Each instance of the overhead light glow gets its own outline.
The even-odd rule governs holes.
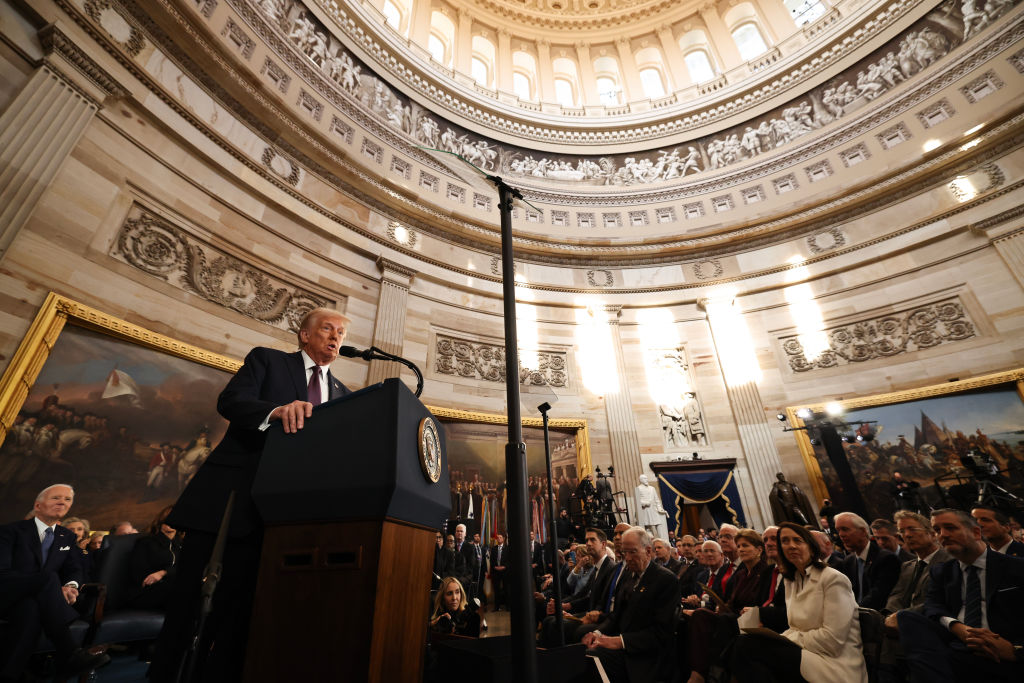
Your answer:
[[[762,374],[756,356],[754,344],[742,314],[733,303],[732,296],[713,298],[707,305],[708,319],[713,331],[714,339],[727,384],[733,386],[761,382]]]
[[[590,391],[602,397],[617,392],[619,388],[612,336],[603,302],[591,299],[577,302],[581,307],[576,309],[576,343],[579,350],[578,358],[581,370],[583,385]]]
[[[837,402],[830,402],[825,405],[825,410],[828,415],[835,417],[843,414],[844,410],[842,405]]]
[[[964,132],[963,136],[968,136],[973,134],[977,132],[983,128],[985,124],[979,124]]]
[[[803,420],[809,419],[813,413],[808,407],[804,407],[797,410],[796,413],[797,417]]]
[[[689,380],[685,367],[686,362],[680,347],[680,339],[670,311],[664,308],[642,309],[637,313],[640,335],[644,345],[645,372],[650,396],[658,406],[674,406],[681,403],[686,393],[691,391]]]
[[[814,293],[807,281],[784,289],[784,294],[789,305],[790,315],[797,329],[799,342],[806,360],[812,363],[826,351],[831,349],[820,308],[814,298]],[[810,274],[806,266],[801,265],[788,271],[785,278],[790,282],[798,282],[809,279]],[[804,259],[798,255],[789,259],[788,263],[795,264],[802,263]]]
[[[923,151],[928,152],[933,150],[937,148],[942,144],[940,140],[936,139],[931,139],[926,141],[923,145]]]
[[[958,176],[952,180],[949,186],[956,199],[961,202],[966,202],[976,197],[978,193],[970,179],[964,176]]]
[[[974,138],[960,147],[960,151],[966,151],[976,146],[981,143],[981,138]]]

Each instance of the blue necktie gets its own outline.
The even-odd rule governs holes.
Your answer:
[[[45,565],[49,553],[54,541],[54,533],[53,529],[48,527],[45,531],[41,544],[42,563]]]
[[[863,559],[857,556],[858,578],[857,597],[858,601],[862,599],[863,595],[863,575],[865,563]]]
[[[971,565],[967,567],[967,575],[965,609],[964,623],[970,627],[981,628],[982,624],[982,595],[980,579],[978,575],[978,567]]]
[[[625,563],[620,563],[616,569],[609,588],[609,593],[606,602],[605,612],[606,614],[611,612],[611,608],[614,602],[614,598],[616,586],[623,569]]]

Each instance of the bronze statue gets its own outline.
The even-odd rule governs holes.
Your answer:
[[[775,524],[787,521],[802,525],[809,525],[815,529],[819,529],[820,525],[806,496],[798,486],[787,481],[783,473],[779,472],[776,476],[778,480],[773,486],[769,496],[769,500]]]

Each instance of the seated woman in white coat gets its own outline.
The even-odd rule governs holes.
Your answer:
[[[863,656],[856,600],[849,579],[843,574],[825,564],[818,546],[808,530],[786,521],[780,525],[778,540],[780,568],[784,579],[786,608],[789,627],[782,635],[785,639],[744,633],[735,641],[731,661],[732,674],[740,683],[791,682],[824,683],[867,683],[868,677]]]

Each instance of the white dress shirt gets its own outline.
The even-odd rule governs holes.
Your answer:
[[[54,545],[56,545],[57,541],[55,529],[56,525],[48,526],[37,517],[35,517],[34,520],[39,538],[40,544],[41,544],[45,535],[46,529],[50,529],[54,535]],[[73,587],[77,589],[79,586],[78,582],[74,581],[70,581],[64,585]],[[51,546],[50,552],[59,552],[61,549]]]
[[[327,373],[330,366],[318,366],[304,350],[300,351],[305,371],[305,379],[307,387],[315,367],[319,367],[322,371],[319,373],[321,402],[327,401],[329,396],[329,387],[327,379]],[[266,417],[257,429],[264,432],[270,425],[270,421],[273,409]]]

